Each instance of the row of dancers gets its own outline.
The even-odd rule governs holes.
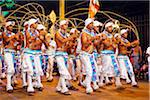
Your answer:
[[[132,64],[131,63],[128,56],[129,52],[128,49],[129,47],[133,48],[140,44],[138,40],[131,42],[127,40],[128,33],[129,35],[129,30],[124,28],[119,31],[114,31],[115,27],[114,21],[107,22],[105,25],[97,20],[88,17],[85,21],[85,26],[80,33],[79,29],[73,28],[68,32],[68,27],[69,23],[67,19],[61,20],[59,24],[59,28],[54,35],[54,37],[49,33],[44,25],[40,24],[38,19],[31,18],[23,24],[24,28],[22,32],[13,33],[13,27],[16,23],[13,21],[7,21],[4,27],[4,31],[2,31],[0,35],[1,43],[1,71],[0,76],[2,77],[5,72],[7,81],[6,88],[7,92],[12,93],[14,89],[13,88],[13,84],[17,83],[17,74],[21,72],[22,83],[22,87],[26,89],[29,95],[33,95],[36,87],[40,91],[42,91],[44,87],[41,81],[42,76],[46,74],[47,81],[53,81],[53,70],[54,62],[58,63],[57,64],[59,75],[59,79],[58,83],[56,87],[56,92],[66,95],[71,95],[69,89],[77,90],[77,88],[72,85],[72,80],[77,80],[79,83],[79,85],[84,87],[87,94],[90,94],[94,91],[99,91],[100,87],[114,83],[117,89],[124,89],[120,79],[125,79],[126,83],[130,84],[134,87],[138,87],[135,77]],[[102,26],[104,27],[104,31],[100,32]],[[2,62],[4,59],[4,65]],[[4,68],[7,71],[3,71]],[[44,60],[41,59],[44,58]]]

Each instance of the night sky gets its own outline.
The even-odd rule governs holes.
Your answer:
[[[109,0],[99,0],[100,2],[100,6],[101,4],[100,10],[104,10],[103,11],[107,10],[115,12],[122,15],[126,17],[129,17],[139,15],[148,14],[149,12],[149,2],[148,0],[134,1],[129,1],[111,0],[113,1]],[[59,7],[58,9],[59,3],[59,1],[57,0],[27,0],[23,1],[17,0],[16,3],[23,5],[30,2],[36,2],[42,5],[45,9],[47,14],[49,14],[51,10],[54,10],[56,13],[58,17],[59,11]],[[66,6],[66,12],[67,12],[73,9],[82,8],[87,8],[89,5],[89,0],[66,0],[65,4]],[[77,4],[79,5],[76,5]]]

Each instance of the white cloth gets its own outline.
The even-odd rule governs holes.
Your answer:
[[[86,88],[89,89],[91,89],[92,75],[92,67],[89,56],[91,54],[85,53],[87,52],[82,52],[81,57],[80,56],[82,64],[84,65],[85,69],[83,68],[84,69],[86,73],[86,76],[85,83],[86,81],[85,85],[86,83]]]
[[[39,53],[36,54],[36,52],[30,52],[33,51],[35,50],[30,50],[32,51],[28,51],[28,53],[25,52],[24,57],[24,67],[23,65],[24,69],[23,67],[24,70],[25,68],[29,75],[30,74],[32,77],[34,72],[35,71],[36,75],[44,76],[42,75],[44,75],[43,72],[41,65],[40,58],[41,54]],[[33,63],[32,65],[33,61],[32,63],[31,57],[33,57],[34,61],[35,69],[34,71],[33,67]]]
[[[127,75],[128,77],[128,71],[126,67],[125,60],[127,60],[127,62],[129,65],[131,73],[134,74],[133,69],[133,67],[130,61],[128,56],[124,55],[120,55],[116,58],[118,58],[119,66],[120,64],[121,74],[121,78],[125,79],[126,77]]]
[[[109,22],[105,24],[105,29],[110,26],[113,26],[115,24],[113,22]]]
[[[90,54],[84,51],[82,51],[81,54],[81,61],[82,63],[85,67],[86,73],[86,77],[84,82],[82,83],[87,82],[85,83],[86,87],[86,92],[89,92],[87,91],[92,90],[91,83],[92,81],[93,83],[93,89],[97,89],[98,87],[96,83],[98,81],[97,70],[97,64],[94,57],[94,54]],[[94,69],[96,70],[94,71],[93,72],[93,67],[96,67]],[[92,66],[92,64],[93,62],[94,66]],[[92,60],[92,63],[91,62]]]
[[[14,63],[15,63],[13,57],[12,53],[16,53],[15,52],[14,50],[6,50],[9,52],[5,52],[5,49],[4,51],[4,60],[6,64],[7,68],[7,73],[12,74],[16,73],[15,72],[15,70],[14,66],[15,68]]]
[[[127,29],[123,29],[120,31],[121,35],[128,32],[128,30]]]
[[[68,21],[66,20],[61,20],[60,22],[60,26],[66,24],[68,24]]]
[[[80,56],[82,64],[84,65],[82,65],[83,69],[82,67],[83,71],[84,72],[90,76],[92,77],[92,66],[90,61],[90,57],[89,56],[93,54],[89,54],[83,51],[82,51]]]
[[[13,21],[9,21],[5,23],[5,27],[12,25],[13,27],[15,24],[15,22]]]
[[[50,41],[49,45],[50,45],[46,51],[46,53],[48,56],[52,56],[53,58],[55,55],[57,46],[55,41],[53,40],[51,41]]]
[[[43,30],[41,29],[45,30],[46,28],[44,25],[40,24],[38,24],[37,27],[38,30]]]
[[[105,75],[103,76],[107,75],[109,77],[114,77],[115,73],[114,74],[114,69],[112,64],[111,53],[110,55],[108,54],[104,54],[100,57],[102,57],[102,66],[103,66],[101,70],[103,71],[101,72]]]
[[[94,21],[93,24],[95,26],[103,26],[103,24],[102,23],[98,21]]]
[[[148,47],[146,53],[146,54],[150,55],[150,47]]]
[[[63,57],[68,57],[67,53],[63,52],[57,52],[56,55],[56,59],[59,71],[60,75],[64,78],[70,80],[71,80],[71,76],[68,70],[66,65],[65,64],[65,59],[64,61],[65,58]]]
[[[37,22],[38,22],[39,19],[35,19],[31,18],[33,19],[29,19],[28,23],[29,27],[33,24]]]

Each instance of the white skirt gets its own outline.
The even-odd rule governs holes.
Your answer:
[[[37,75],[43,76],[44,75],[43,72],[41,64],[40,55],[41,57],[41,52],[40,51],[32,50],[26,50],[23,57],[23,67],[22,65],[23,68],[22,69],[32,76],[34,75],[38,76]]]

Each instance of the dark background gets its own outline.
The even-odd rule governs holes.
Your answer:
[[[100,10],[102,11],[106,11],[106,10],[114,12],[119,14],[131,20],[137,27],[139,32],[140,40],[142,48],[142,50],[146,50],[146,49],[149,45],[149,1],[147,0],[135,1],[126,1],[114,0],[116,1],[108,0],[99,0],[100,6]],[[52,11],[50,10],[54,10],[57,16],[59,16],[59,1],[57,0],[25,0],[27,1],[20,0],[16,0],[16,3],[22,5],[23,5],[30,2],[36,2],[42,5],[45,9],[47,15]],[[89,0],[66,0],[65,5],[66,8],[65,9],[66,12],[70,11],[74,9],[81,8],[88,8],[89,4]],[[87,15],[83,16],[82,16],[84,20],[87,18]],[[131,37],[133,37],[132,35]]]

